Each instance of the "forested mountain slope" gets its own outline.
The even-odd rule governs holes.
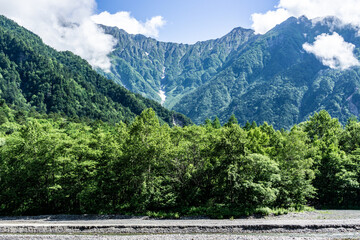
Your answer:
[[[164,106],[187,115],[196,123],[202,123],[207,118],[218,116],[223,124],[233,113],[242,125],[247,121],[268,122],[278,128],[288,128],[294,124],[304,121],[313,113],[325,109],[344,124],[351,115],[359,116],[360,96],[358,89],[360,85],[359,68],[355,67],[345,70],[336,70],[325,66],[312,54],[303,49],[303,43],[313,43],[316,37],[323,33],[328,34],[338,33],[347,42],[355,45],[355,56],[359,54],[360,41],[358,30],[349,25],[338,24],[338,19],[330,17],[317,22],[302,18],[290,18],[264,35],[255,35],[252,30],[238,28],[222,38],[189,45],[158,42],[156,40],[139,35],[130,35],[121,30],[105,27],[106,32],[116,37],[120,41],[112,55],[112,73],[107,76],[131,90],[160,101],[158,93],[161,88],[167,97]]]
[[[164,106],[171,108],[177,103],[181,102],[181,98],[185,95],[208,82],[218,71],[226,61],[229,55],[254,36],[253,30],[237,28],[222,38],[203,42],[199,42],[193,45],[159,42],[154,39],[139,35],[131,35],[122,30],[110,27],[103,27],[106,33],[110,34],[115,37],[118,41],[112,54],[112,66],[110,74],[103,73],[114,81],[123,85],[128,89],[158,101],[162,101],[159,95],[160,90],[165,91],[166,99]]]
[[[4,17],[0,17],[0,98],[4,99],[8,104],[21,109],[28,110],[33,107],[40,113],[57,113],[72,117],[85,117],[91,119],[97,119],[114,123],[123,120],[130,120],[147,108],[153,108],[161,119],[171,125],[175,123],[183,125],[190,123],[189,119],[182,115],[163,108],[160,104],[128,91],[128,90],[96,73],[86,61],[70,52],[59,52],[45,45],[39,37],[19,26],[14,22]]]

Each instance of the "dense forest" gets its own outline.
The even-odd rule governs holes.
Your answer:
[[[271,212],[271,209],[296,210],[303,209],[305,205],[348,208],[360,206],[360,122],[350,118],[344,127],[324,110],[315,114],[306,121],[287,130],[276,130],[266,123],[258,126],[255,122],[240,126],[233,115],[222,127],[218,118],[207,120],[200,126],[171,127],[161,123],[152,109],[145,110],[131,122],[114,124],[98,121],[78,122],[55,113],[50,115],[33,111],[22,111],[10,109],[2,99],[0,105],[0,215],[57,214],[83,213],[106,214],[146,214],[156,216],[207,215],[213,217],[227,217]]]
[[[192,121],[181,114],[166,109],[156,102],[131,92],[110,80],[100,75],[84,60],[70,52],[59,52],[44,44],[40,38],[26,29],[19,26],[15,22],[0,15],[0,97],[13,106],[25,110],[33,109],[41,113],[53,113],[78,118],[100,119],[100,120],[114,123],[120,121],[131,121],[144,110],[152,107],[162,121],[170,124],[186,125]]]

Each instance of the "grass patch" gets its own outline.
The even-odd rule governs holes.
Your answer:
[[[157,212],[153,211],[147,211],[146,214],[146,216],[148,216],[152,218],[161,219],[178,219],[180,218],[180,214],[177,212],[167,212],[161,211]]]
[[[231,207],[221,204],[215,204],[214,206],[208,207],[192,207],[181,209],[176,209],[176,211],[147,211],[145,215],[152,218],[163,219],[178,219],[182,217],[186,217],[203,218],[203,217],[215,219],[228,219],[232,220],[236,218],[240,218],[252,216],[257,217],[262,217],[271,215],[275,215],[275,216],[287,214],[291,212],[295,212],[314,211],[314,207],[304,206],[300,206],[285,208],[277,208],[261,207],[253,209],[246,208],[244,209]]]

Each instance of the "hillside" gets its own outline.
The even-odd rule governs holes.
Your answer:
[[[102,73],[106,76],[130,90],[144,95],[159,102],[162,102],[159,92],[160,90],[164,92],[167,99],[163,102],[165,107],[171,108],[176,104],[181,102],[181,98],[190,92],[207,83],[218,71],[226,61],[229,55],[235,50],[239,48],[254,35],[253,31],[240,28],[235,29],[230,33],[222,38],[203,42],[199,42],[193,45],[171,43],[159,42],[154,39],[139,35],[131,35],[122,30],[115,28],[103,26],[105,32],[115,37],[119,41],[112,53],[112,66],[110,74]]]
[[[358,89],[360,85],[359,68],[355,67],[344,71],[331,69],[325,66],[312,54],[306,52],[302,47],[305,42],[313,43],[317,35],[324,33],[330,34],[336,31],[345,41],[356,45],[355,54],[359,54],[360,40],[356,29],[351,26],[337,24],[338,19],[331,17],[315,23],[305,17],[298,18],[290,18],[264,35],[255,35],[252,30],[238,28],[221,38],[189,45],[159,42],[141,35],[130,35],[123,31],[115,28],[104,27],[106,32],[112,35],[120,41],[111,56],[113,65],[111,73],[105,75],[132,91],[142,94],[160,102],[159,89],[166,94],[164,106],[187,115],[196,123],[203,123],[206,118],[219,117],[223,124],[233,113],[242,125],[247,121],[268,122],[278,128],[288,128],[294,124],[307,120],[309,116],[325,108],[333,116],[339,118],[343,124],[352,115],[359,116],[360,96]]]
[[[163,108],[160,104],[133,93],[96,73],[86,61],[70,52],[59,52],[45,45],[39,37],[19,26],[14,22],[4,17],[0,17],[0,97],[15,108],[27,110],[33,107],[40,113],[57,113],[72,117],[83,117],[91,119],[97,119],[113,123],[123,120],[130,120],[147,108],[153,108],[162,121],[171,125],[175,124],[184,125],[191,123],[189,119],[182,115]]]

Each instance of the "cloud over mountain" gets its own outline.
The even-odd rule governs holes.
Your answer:
[[[315,23],[321,21],[329,16],[336,16],[339,20],[332,23],[339,26],[347,24],[351,24],[355,27],[360,27],[360,17],[359,13],[360,9],[360,0],[280,0],[274,11],[269,11],[263,14],[259,13],[252,14],[253,23],[252,28],[258,33],[264,34],[265,33],[291,16],[298,17],[304,15]],[[333,35],[324,34],[320,34],[316,37],[313,45],[306,43],[303,46],[306,51],[315,55],[325,66],[329,66],[331,68],[344,70],[352,66],[358,66],[359,62],[353,54],[354,46],[352,44],[345,42],[343,38],[334,32]]]
[[[12,19],[21,25],[39,35],[45,43],[61,51],[67,50],[71,51],[85,59],[93,66],[108,71],[111,65],[110,61],[107,55],[112,51],[116,41],[112,36],[105,34],[101,28],[95,23],[108,24],[101,18],[109,13],[105,12],[95,16],[96,4],[95,0],[30,0],[0,0],[0,14]],[[120,21],[117,25],[134,34],[141,33],[150,36],[156,36],[158,33],[157,29],[165,23],[162,17],[155,17],[143,24],[139,22],[127,12],[122,12],[112,15],[114,20]],[[98,20],[96,22],[92,19]]]
[[[40,36],[45,43],[60,51],[69,50],[89,61],[92,66],[101,68],[105,70],[110,68],[110,61],[106,55],[112,51],[115,42],[111,36],[105,34],[91,19],[91,15],[93,14],[96,4],[94,0],[63,0],[59,1],[55,0],[14,0],[10,1],[6,0],[0,0],[0,14],[7,16]]]
[[[360,26],[360,17],[359,13],[360,9],[360,0],[280,0],[274,11],[269,11],[263,14],[257,13],[252,15],[253,24],[252,26],[254,30],[258,33],[264,33],[283,21],[287,18],[291,16],[299,17],[303,15],[311,19],[322,17],[331,16],[335,16],[339,18],[343,23],[347,24],[351,24],[356,26]]]
[[[163,26],[166,23],[162,16],[156,16],[147,21],[143,23],[131,16],[129,12],[124,12],[124,11],[113,14],[105,11],[97,15],[92,15],[92,19],[94,22],[108,26],[115,27],[122,29],[131,34],[142,34],[148,36],[157,37],[159,33],[159,28]]]
[[[321,61],[324,65],[334,69],[339,69],[343,70],[349,68],[353,66],[359,66],[360,64],[359,60],[355,57],[353,53],[355,45],[345,42],[342,36],[341,36],[335,32],[331,35],[327,34],[322,34],[316,37],[316,41],[312,44],[306,43],[302,46],[307,52],[312,53]]]

